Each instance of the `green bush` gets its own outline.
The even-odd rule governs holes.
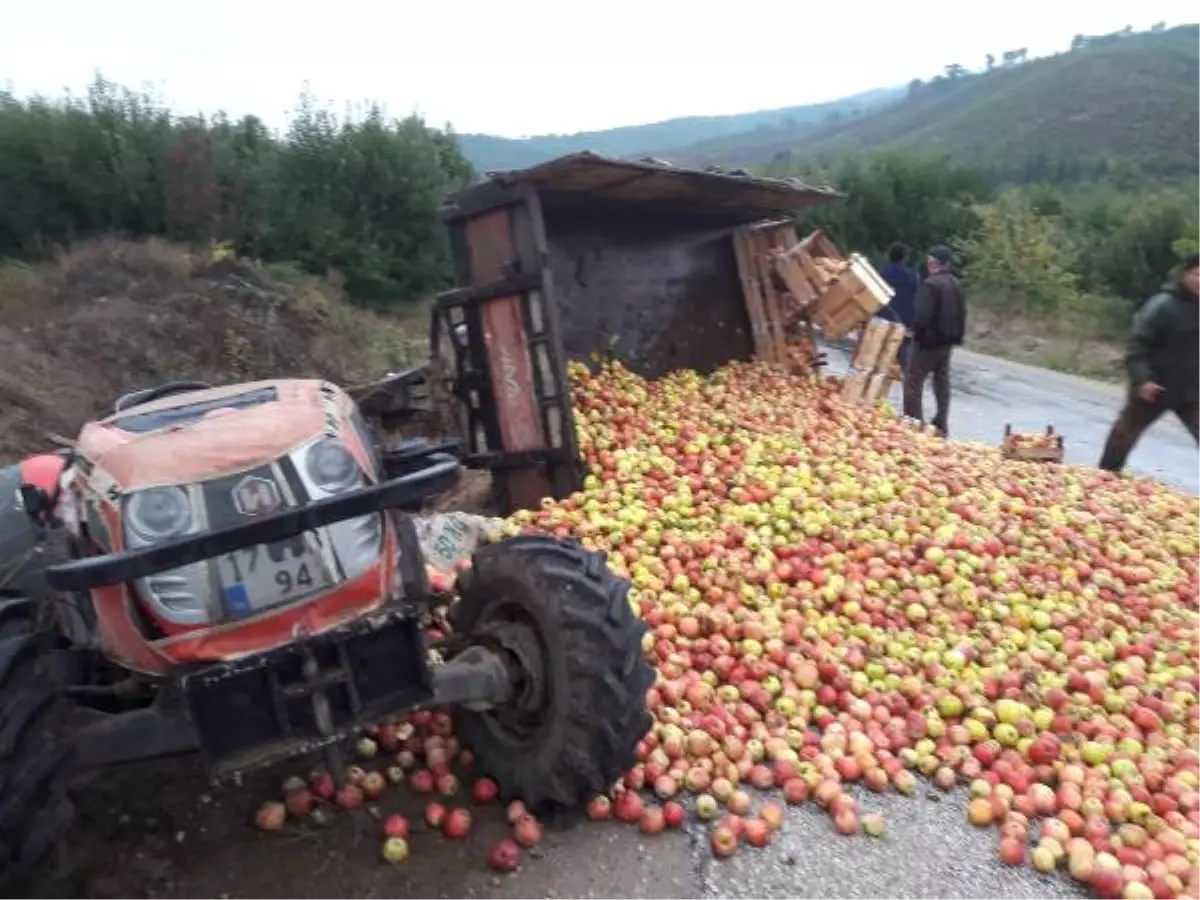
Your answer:
[[[1082,282],[1089,290],[1114,294],[1132,301],[1141,299],[1156,291],[1179,261],[1196,242],[1199,197],[1195,180],[1134,191],[1119,191],[1105,184],[1077,195],[1066,195],[1062,202],[1063,217],[1081,249],[1079,267]]]
[[[972,209],[981,224],[973,235],[954,240],[966,273],[967,286],[979,295],[997,301],[1007,310],[1035,319],[1074,318],[1079,307],[1079,278],[1076,272],[1077,251],[1058,218],[1038,213],[1023,193],[1011,189],[1001,193],[993,203],[977,205]]]
[[[0,91],[0,255],[28,258],[48,257],[54,249],[93,235],[158,236],[198,243],[228,242],[240,254],[271,260],[296,260],[311,273],[339,272],[354,299],[376,305],[417,298],[449,284],[448,242],[436,211],[445,194],[468,183],[474,176],[452,133],[431,128],[416,116],[394,121],[373,106],[356,116],[339,119],[308,96],[302,97],[288,129],[277,136],[253,115],[234,121],[221,114],[208,119],[175,116],[158,100],[97,79],[84,98],[22,100]]]

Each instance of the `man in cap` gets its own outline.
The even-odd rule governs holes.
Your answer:
[[[944,437],[948,434],[948,416],[950,397],[950,362],[953,348],[962,344],[965,335],[966,317],[965,293],[960,282],[952,272],[953,255],[949,247],[937,244],[927,252],[927,275],[915,296],[911,333],[913,345],[908,357],[903,386],[903,410],[905,415],[923,422],[922,396],[926,379],[932,374],[937,411],[931,422]]]
[[[1198,398],[1200,394],[1200,367],[1198,363],[1200,336],[1197,294],[1200,283],[1200,255],[1193,253],[1183,262],[1178,278],[1144,303],[1135,313],[1126,356],[1129,384],[1127,400],[1109,435],[1099,465],[1101,469],[1118,472],[1123,468],[1131,451],[1143,433],[1166,411],[1175,413],[1198,443]]]

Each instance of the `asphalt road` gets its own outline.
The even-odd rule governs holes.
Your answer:
[[[961,350],[954,353],[951,367],[952,393],[949,427],[952,439],[999,445],[1006,422],[1021,432],[1038,432],[1051,424],[1065,439],[1066,462],[1094,466],[1099,459],[1110,428],[1124,402],[1125,386],[1104,383]],[[1130,457],[1129,469],[1138,474],[1153,477],[1194,494],[1200,493],[1200,456],[1195,442],[1174,415],[1166,414],[1147,431]],[[830,372],[845,371],[848,356],[842,347],[827,347]],[[927,420],[935,410],[931,380],[926,386],[924,407]],[[897,410],[902,406],[901,389],[895,384],[888,399]]]

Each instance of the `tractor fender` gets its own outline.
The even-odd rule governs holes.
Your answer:
[[[56,453],[52,454],[40,454],[28,457],[17,464],[21,483],[32,485],[51,495],[56,492],[60,479],[68,464],[68,460],[63,455]]]

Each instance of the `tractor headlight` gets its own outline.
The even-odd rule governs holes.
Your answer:
[[[338,495],[364,486],[367,479],[354,457],[338,438],[325,437],[295,451],[293,458],[297,461],[302,479],[311,499],[318,500]],[[356,578],[379,561],[384,538],[384,514],[372,513],[331,524],[326,529],[346,580]]]
[[[146,547],[195,531],[198,520],[203,526],[203,512],[197,517],[187,490],[181,486],[147,488],[131,494],[126,498],[124,509],[124,526],[127,547]],[[135,585],[138,593],[157,615],[174,624],[184,626],[210,625],[212,618],[203,600],[209,591],[205,563],[195,563],[136,580]]]
[[[185,490],[179,487],[156,487],[139,491],[129,496],[125,509],[125,521],[129,530],[139,543],[151,544],[179,536],[189,531],[193,520],[191,504]]]
[[[337,494],[358,486],[361,482],[361,472],[355,459],[337,438],[325,438],[309,446],[304,460],[305,470],[313,485],[326,494]]]

